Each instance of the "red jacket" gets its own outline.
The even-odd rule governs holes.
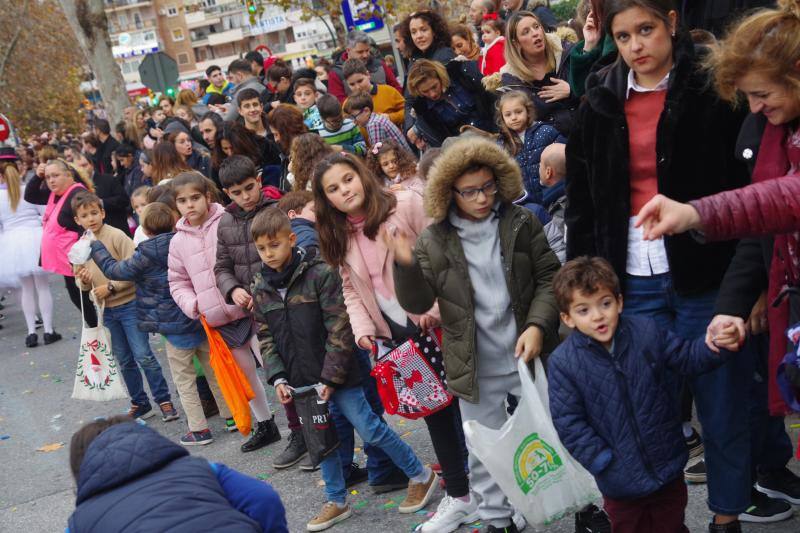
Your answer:
[[[482,54],[480,65],[480,70],[483,75],[486,76],[499,72],[502,67],[506,64],[504,53],[505,43],[505,38],[501,36],[490,44],[488,44]]]

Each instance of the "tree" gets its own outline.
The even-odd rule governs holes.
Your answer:
[[[80,109],[83,98],[79,89],[82,73],[83,56],[77,44],[70,34],[64,34],[65,18],[59,4],[54,0],[0,0],[0,36],[0,92],[0,112],[8,116],[23,137],[57,127],[76,132],[83,124]]]
[[[71,28],[77,40],[94,75],[110,121],[113,124],[122,119],[124,108],[130,105],[121,71],[112,54],[111,40],[108,31],[108,23],[104,8],[104,0],[59,0]]]

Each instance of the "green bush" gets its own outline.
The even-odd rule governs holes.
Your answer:
[[[551,4],[551,10],[560,21],[567,21],[574,17],[579,0],[564,0],[560,2]]]

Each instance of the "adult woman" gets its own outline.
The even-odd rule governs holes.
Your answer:
[[[280,148],[270,139],[256,135],[239,122],[226,122],[218,134],[214,151],[212,155],[212,177],[217,175],[219,167],[226,158],[232,155],[243,155],[251,159],[262,177],[262,184],[278,187],[278,179],[281,173]],[[216,176],[211,178],[217,180]]]
[[[455,53],[471,61],[478,61],[481,56],[481,49],[475,40],[474,33],[465,25],[461,24],[454,26],[451,30],[451,47]]]
[[[520,11],[513,14],[507,23],[505,53],[506,64],[501,68],[498,91],[524,90],[529,94],[534,103],[537,120],[553,124],[561,133],[568,134],[571,128],[574,112],[578,104],[577,99],[572,96],[568,81],[568,63],[569,51],[572,45],[566,42],[561,42],[555,34],[547,34],[539,19],[532,12]],[[486,86],[497,86],[497,80],[489,77]]]
[[[736,245],[732,242],[701,244],[684,235],[654,243],[645,242],[641,231],[632,226],[642,206],[659,192],[682,202],[747,184],[747,169],[734,159],[735,134],[744,118],[716,96],[687,33],[677,30],[677,15],[670,0],[615,0],[605,4],[605,32],[613,37],[621,58],[611,68],[589,76],[585,102],[581,107],[567,147],[567,256],[600,255],[609,260],[621,277],[625,296],[625,312],[650,315],[683,338],[699,337],[712,317],[717,292]],[[737,357],[715,371],[692,380],[696,406],[704,432],[710,508],[721,523],[750,508],[749,461],[749,431],[747,417],[730,416],[729,412],[748,412],[745,391],[750,383],[741,380],[749,357]],[[687,439],[694,436],[688,423],[684,429]]]
[[[73,271],[66,254],[84,231],[75,221],[75,216],[71,207],[72,198],[81,190],[93,190],[91,183],[83,183],[76,169],[63,160],[55,159],[43,164],[25,188],[24,201],[38,205],[46,205],[43,220],[40,263],[43,270],[62,275],[71,301],[79,309],[83,306],[83,318],[89,327],[97,327],[97,318],[95,309],[88,292],[81,291],[76,285]]]
[[[287,191],[291,189],[290,185],[287,178],[289,171],[289,159],[294,138],[305,133],[309,132],[303,120],[303,114],[296,106],[285,104],[281,104],[268,113],[268,120],[269,128],[275,142],[281,150],[279,156],[281,163],[280,185],[279,189]]]
[[[164,140],[173,144],[176,151],[186,165],[208,177],[210,174],[209,164],[210,166],[209,158],[198,151],[194,149],[191,134],[182,129],[179,131],[175,131],[168,134]]]
[[[165,180],[170,180],[179,174],[179,173],[192,170],[177,150],[174,143],[165,139],[157,143],[153,148],[152,167],[152,182],[154,186]]]
[[[21,179],[16,165],[17,157],[12,147],[0,147],[0,250],[12,252],[0,264],[0,287],[20,287],[20,302],[25,317],[28,333],[25,342],[27,347],[34,347],[38,345],[38,337],[36,333],[36,293],[44,327],[44,344],[50,344],[61,339],[60,335],[53,330],[53,302],[49,286],[49,274],[41,269],[39,265],[42,231],[41,209],[21,198]]]
[[[412,62],[418,59],[430,59],[445,64],[456,56],[450,47],[451,43],[451,35],[447,23],[438,13],[428,10],[421,10],[411,14],[403,20],[399,29],[406,46],[406,52]]]
[[[159,101],[158,106],[164,113],[166,117],[173,117],[173,108],[175,104],[175,100],[169,96],[162,96]]]
[[[153,151],[149,149],[142,149],[139,153],[139,165],[142,171],[143,176],[142,181],[147,182],[153,185]]]
[[[495,95],[485,90],[481,83],[481,75],[475,63],[467,61],[454,61],[445,66],[438,62],[426,59],[419,59],[412,64],[406,84],[409,97],[406,101],[416,116],[415,131],[429,146],[439,147],[447,137],[458,136],[464,126],[471,126],[489,132],[497,131],[494,117]]]

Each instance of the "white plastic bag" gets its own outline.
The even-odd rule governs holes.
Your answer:
[[[87,232],[72,246],[68,252],[68,259],[71,264],[76,265],[83,265],[91,258],[91,241],[94,240],[91,230],[87,230]]]
[[[593,477],[576,461],[571,457],[561,443],[550,417],[547,380],[541,361],[537,358],[535,364],[536,381],[534,381],[526,364],[520,359],[518,365],[523,397],[514,413],[499,430],[490,429],[473,420],[467,421],[463,425],[470,453],[474,453],[483,464],[514,507],[525,516],[526,520],[536,528],[540,528],[566,515],[571,514],[598,499],[600,495]]]
[[[112,354],[112,348],[109,331],[103,326],[103,315],[104,305],[97,310],[98,322],[97,328],[90,328],[83,324],[80,349],[73,390],[71,398],[96,401],[109,401],[129,397],[122,381],[122,375],[115,359]]]

